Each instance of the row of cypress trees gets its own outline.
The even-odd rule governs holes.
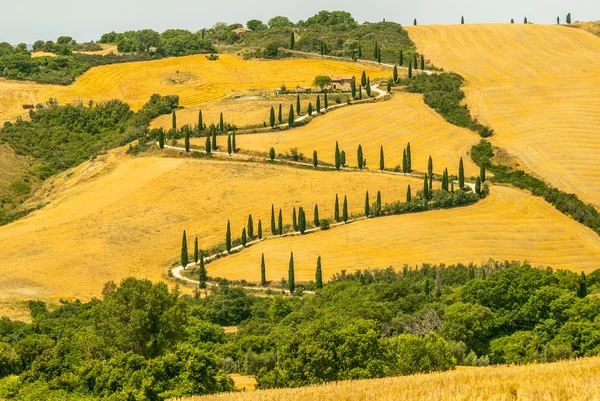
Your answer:
[[[292,295],[295,291],[295,268],[293,252],[290,252],[290,258],[288,268],[288,289]],[[317,289],[323,288],[322,268],[320,255],[317,260],[315,275],[315,284]],[[266,268],[264,252],[261,257],[261,286],[265,287],[268,283],[266,279]]]

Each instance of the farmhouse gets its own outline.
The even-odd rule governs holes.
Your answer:
[[[331,80],[328,85],[325,85],[325,89],[342,90],[350,90],[352,84],[357,79],[353,76],[348,75],[342,76],[332,75],[330,76]]]
[[[308,87],[297,86],[296,91],[298,93],[310,93],[312,92],[312,88]]]

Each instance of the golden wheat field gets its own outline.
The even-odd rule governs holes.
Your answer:
[[[216,261],[207,266],[210,276],[259,281],[261,254],[265,255],[267,279],[277,281],[287,275],[290,252],[294,252],[296,279],[300,281],[313,280],[317,257],[321,256],[324,276],[328,278],[343,269],[352,272],[358,269],[391,267],[400,268],[405,264],[415,266],[424,263],[481,263],[489,259],[527,261],[534,265],[588,272],[600,268],[600,236],[563,215],[543,200],[516,189],[492,186],[490,196],[474,205],[461,208],[371,219],[304,236],[270,239],[236,254]]]
[[[382,67],[357,63],[312,59],[294,59],[270,61],[253,60],[245,61],[231,55],[221,55],[218,61],[209,61],[203,54],[144,62],[123,63],[92,68],[76,80],[74,84],[67,86],[44,85],[0,80],[0,122],[28,115],[22,108],[22,104],[44,103],[51,97],[57,98],[62,104],[115,99],[121,99],[137,109],[147,102],[152,94],[157,93],[164,95],[175,94],[180,96],[180,105],[186,107],[194,106],[223,98],[238,92],[245,93],[250,90],[269,92],[283,84],[290,88],[311,85],[316,75],[351,75],[360,76],[365,69],[371,78],[390,77],[390,70]]]
[[[448,372],[369,380],[340,382],[318,386],[289,389],[266,390],[243,393],[234,393],[209,396],[185,398],[184,401],[300,401],[317,400],[368,401],[401,401],[428,400],[451,401],[461,400],[468,401],[557,401],[561,400],[584,401],[593,401],[600,400],[600,357],[546,364],[519,366],[499,366],[480,368],[466,368]]]
[[[559,26],[510,24],[494,25],[452,25],[407,27],[408,32],[420,51],[427,55],[436,65],[460,73],[469,82],[465,89],[468,104],[474,116],[497,131],[490,141],[520,158],[522,167],[535,173],[562,190],[578,194],[583,200],[600,206],[600,137],[598,131],[600,117],[600,38],[582,30]]]
[[[224,242],[227,219],[231,220],[233,237],[239,237],[249,215],[253,214],[255,231],[261,218],[265,234],[269,231],[271,204],[283,210],[284,224],[291,224],[293,207],[305,206],[308,216],[307,220],[312,221],[314,205],[318,203],[321,218],[333,217],[335,194],[348,195],[350,212],[359,214],[363,209],[366,190],[374,195],[381,189],[385,201],[404,199],[408,183],[414,188],[422,184],[422,180],[371,173],[331,172],[306,170],[264,164],[156,157],[131,158],[114,151],[107,155],[68,171],[45,183],[37,197],[51,203],[21,220],[0,228],[0,301],[39,298],[54,300],[79,298],[84,299],[99,295],[105,282],[133,276],[155,280],[166,278],[167,267],[177,260],[180,251],[182,231],[186,228],[191,248],[194,237],[199,236],[200,247],[207,249]]]
[[[339,142],[340,149],[346,151],[346,158],[348,166],[357,166],[357,145],[362,145],[368,168],[379,169],[380,146],[384,146],[384,159],[388,168],[402,165],[403,149],[411,142],[412,168],[418,171],[426,171],[430,154],[434,162],[434,172],[441,174],[446,166],[451,174],[457,174],[459,158],[463,157],[466,176],[478,175],[479,169],[467,155],[473,145],[479,142],[480,138],[472,131],[451,125],[425,104],[421,95],[398,92],[389,101],[356,105],[333,111],[312,121],[306,126],[287,131],[236,136],[236,145],[243,150],[266,152],[273,146],[277,153],[287,153],[292,148],[296,148],[306,156],[312,159],[313,150],[317,150],[319,160],[330,163],[334,163],[335,141]],[[198,146],[204,146],[204,140],[201,138],[191,141]],[[226,137],[220,137],[221,144],[225,145]]]

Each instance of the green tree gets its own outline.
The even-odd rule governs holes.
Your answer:
[[[481,181],[483,184],[486,180],[486,172],[485,165],[482,163],[480,167],[480,175]]]
[[[396,65],[394,66],[393,75],[393,81],[394,83],[398,83],[398,69]]]
[[[433,173],[433,163],[432,158],[433,157],[429,156],[428,165],[428,175],[430,175],[430,177]]]
[[[362,147],[360,144],[358,145],[357,154],[358,168],[362,170],[363,168],[363,152]]]
[[[346,156],[345,151],[342,150],[340,153],[340,162],[342,167],[345,167],[346,163]]]
[[[403,54],[403,50],[400,50],[399,61],[399,65],[402,66],[403,66],[404,58]]]
[[[248,217],[247,228],[247,232],[248,236],[250,239],[254,238],[254,227],[252,215],[250,214]]]
[[[162,149],[164,148],[165,144],[165,138],[164,133],[161,129],[160,131],[159,134],[159,141],[158,139],[159,144],[159,148]]]
[[[320,95],[318,95],[316,101],[316,110],[317,114],[321,113],[321,108]]]
[[[567,24],[571,24],[571,13],[568,13],[566,19]]]
[[[232,136],[232,149],[233,153],[236,153],[237,146],[236,143],[236,135],[235,131],[233,131]]]
[[[406,202],[411,202],[412,200],[411,188],[410,185],[408,185],[407,190],[406,198]]]
[[[271,107],[270,112],[270,125],[272,129],[275,125],[275,111],[273,107]]]
[[[475,192],[479,197],[481,194],[481,181],[480,177],[477,177],[475,187]]]
[[[320,44],[320,52],[321,56],[324,56],[325,54],[325,44],[326,43],[322,42]]]
[[[378,56],[378,43],[376,40],[374,44],[374,48],[373,59],[376,60],[377,60]]]
[[[319,205],[315,204],[314,212],[314,216],[313,223],[315,227],[320,227],[319,213],[318,206]]]
[[[361,42],[359,42],[358,45],[358,59],[362,59],[362,49]]]
[[[417,20],[415,17],[413,24],[415,26],[417,26]]]
[[[488,339],[493,333],[495,321],[494,313],[487,307],[476,304],[469,304],[457,302],[447,307],[444,317],[443,333],[446,339],[454,341],[461,341],[465,343],[468,348],[480,355],[486,354]]]
[[[294,31],[292,31],[290,37],[290,49],[293,50],[294,50],[295,44],[295,36]]]
[[[223,113],[220,113],[219,132],[224,132],[225,130],[223,115]]]
[[[271,216],[271,234],[273,235],[277,235],[277,231],[276,227],[275,218],[274,205],[272,205]]]
[[[185,131],[185,135],[184,144],[186,153],[189,153],[190,151],[190,135],[189,130],[186,129]]]
[[[348,219],[348,209],[347,198],[345,195],[344,200],[343,206],[342,217],[344,222],[347,223]]]
[[[203,121],[203,117],[202,110],[199,110],[198,117],[198,132],[200,133],[204,128]]]
[[[290,128],[293,128],[294,126],[295,119],[293,106],[291,104],[290,107],[288,119],[288,124]]]
[[[514,24],[514,19],[511,19],[511,24]]]
[[[377,61],[380,65],[381,63],[381,50],[379,46],[377,48]]]
[[[356,85],[354,80],[352,81],[351,82],[351,93],[352,99],[355,99],[357,94]]]
[[[322,269],[321,262],[321,258],[319,255],[317,262],[316,272],[315,277],[316,288],[318,289],[322,289],[323,288]]]
[[[295,284],[294,269],[294,265],[293,252],[291,252],[290,261],[289,260],[288,279],[288,288],[291,294],[293,294],[295,290]]]
[[[464,17],[465,16],[461,17],[461,24],[462,24],[466,23],[464,21]]]
[[[204,255],[200,253],[199,262],[199,267],[198,272],[200,284],[200,288],[206,288],[206,282],[208,281],[207,272],[206,267],[205,269]]]
[[[296,208],[294,207],[293,209],[292,224],[294,231],[298,231],[298,225],[296,212]]]
[[[262,232],[262,223],[261,219],[259,219],[258,224],[257,231],[257,235],[258,239],[262,240],[263,237]]]
[[[232,154],[232,150],[231,135],[228,135],[228,140],[227,147],[229,156],[230,155]]]
[[[336,194],[335,202],[334,207],[334,218],[336,222],[340,222],[339,204],[338,195]]]
[[[266,274],[266,270],[264,253],[262,253],[261,260],[261,286],[265,287],[267,285]]]
[[[301,96],[297,95],[296,106],[296,112],[299,117],[301,114],[301,108],[300,97]]]
[[[386,89],[387,93],[391,93],[392,87],[392,82],[390,79],[387,83]]]
[[[426,174],[424,178],[423,193],[423,198],[424,200],[428,200],[429,198],[429,184],[427,175]]]
[[[371,78],[367,77],[367,82],[365,87],[365,91],[368,97],[372,96],[371,95],[371,84],[370,79]]]
[[[177,120],[176,113],[174,110],[172,113],[172,130],[175,132],[177,129]]]
[[[209,154],[211,153],[211,144],[210,135],[207,135],[205,145],[206,153]]]
[[[275,149],[272,147],[269,151],[269,157],[271,161],[273,161],[275,157]]]
[[[216,151],[218,149],[217,142],[217,132],[215,129],[212,134],[212,142],[211,147],[212,145],[212,150]]]
[[[226,248],[227,252],[230,252],[232,247],[231,233],[230,222],[229,220],[227,224],[226,235],[226,241],[225,239]]]
[[[560,25],[560,17],[557,17],[557,25]]]
[[[314,150],[313,153],[313,166],[316,168],[318,165],[318,155],[316,150]]]
[[[365,200],[365,216],[368,218],[370,215],[370,209],[369,194],[367,190]]]
[[[186,232],[184,229],[183,233],[181,251],[180,260],[181,266],[185,269],[187,266],[189,262],[188,258],[188,254],[187,241]]]
[[[379,162],[380,167],[379,167],[382,172],[385,168],[385,166],[384,153],[383,146],[381,146],[380,149],[380,164]]]
[[[464,185],[465,180],[464,171],[464,166],[462,157],[460,158],[459,167],[459,175],[458,179],[459,183],[459,188],[462,189],[464,188],[465,184]]]
[[[246,246],[247,242],[247,234],[245,226],[242,230],[241,237],[241,242],[244,247]]]
[[[582,299],[587,297],[588,292],[587,291],[587,281],[586,276],[584,272],[582,272],[581,275],[581,279],[578,290],[577,291],[577,297]]]
[[[364,71],[362,73],[361,80],[361,84],[364,88],[367,84],[367,79],[366,72]]]
[[[433,175],[429,175],[429,192],[430,198],[433,194],[432,182],[433,180]]]
[[[306,230],[306,216],[303,208],[301,206],[299,209],[299,215],[298,230],[302,235]]]
[[[358,90],[359,100],[362,100],[363,98],[363,94],[362,96],[363,91],[363,87],[361,86],[360,85]]]
[[[337,170],[339,170],[341,166],[341,154],[339,149],[339,145],[337,141],[336,140],[335,155],[335,166]]]
[[[326,111],[329,108],[328,101],[327,91],[325,91],[324,94],[324,107]]]
[[[403,151],[402,168],[403,173],[407,174],[406,173],[408,172],[408,165],[407,160],[406,147]]]
[[[283,122],[282,106],[283,105],[279,104],[278,117],[279,124],[282,124]]]
[[[309,102],[308,108],[308,112],[307,110],[309,116],[312,116],[313,112],[313,109],[312,104],[313,103]]]
[[[424,71],[425,69],[425,60],[423,55],[421,55],[421,70]]]
[[[412,59],[410,62],[409,60],[408,74],[408,78],[411,79],[413,78],[412,63]]]
[[[198,237],[195,238],[194,253],[194,263],[197,264],[198,264],[199,256],[199,246]]]
[[[524,24],[528,24],[528,21],[526,16],[524,19]]]
[[[278,218],[278,233],[280,236],[283,235],[283,230],[282,215],[282,211],[280,208]]]
[[[407,146],[406,150],[407,154],[407,164],[409,174],[411,171],[412,173],[412,165],[411,150],[410,143],[408,143]]]

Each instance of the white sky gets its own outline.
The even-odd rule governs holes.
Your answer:
[[[420,24],[460,23],[460,17],[464,15],[467,23],[506,22],[513,18],[520,23],[526,15],[534,23],[555,23],[557,15],[563,23],[567,13],[571,12],[573,20],[592,21],[600,20],[600,0],[369,0],[258,0],[224,0],[218,1],[196,0],[93,0],[0,0],[0,40],[15,44],[22,42],[30,44],[39,39],[54,40],[61,35],[73,36],[78,42],[100,39],[101,33],[149,28],[161,31],[172,28],[186,29],[196,31],[220,21],[230,23],[239,22],[244,24],[251,19],[259,19],[265,22],[273,16],[284,15],[294,21],[305,19],[321,10],[342,10],[351,12],[358,21],[380,21],[384,19],[410,26],[415,16]]]

